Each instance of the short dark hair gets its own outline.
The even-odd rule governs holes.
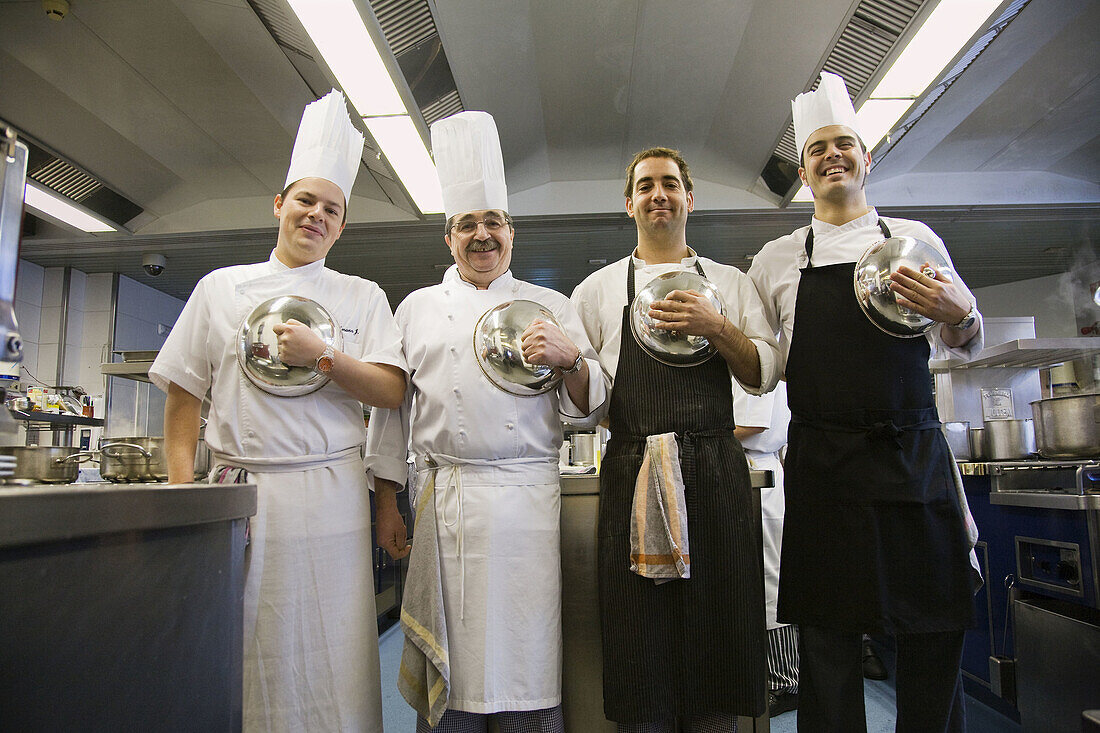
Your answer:
[[[678,150],[664,147],[653,147],[637,152],[626,170],[627,175],[624,193],[625,197],[630,198],[633,192],[635,167],[642,161],[651,158],[664,158],[671,159],[678,165],[685,190],[689,192],[693,192],[693,183],[688,165]]]
[[[286,186],[280,195],[281,200],[285,201],[289,192],[301,179],[295,181]],[[341,223],[341,226],[347,223],[347,201],[345,201],[345,206]]]
[[[449,235],[450,231],[454,224],[456,219],[467,215],[470,212],[463,212],[465,213],[456,214],[448,217],[445,223],[445,235]],[[514,229],[514,221],[510,215],[505,210],[500,210],[503,214],[503,216],[510,229]]]

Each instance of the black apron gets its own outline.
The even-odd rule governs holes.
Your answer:
[[[895,338],[877,329],[862,312],[853,292],[854,262],[813,268],[813,231],[806,240],[807,265],[798,284],[793,334],[786,369],[791,420],[785,470],[785,514],[777,619],[839,631],[909,633],[957,630],[971,626],[973,615],[968,544],[949,462],[951,458],[937,416],[928,368],[929,346],[926,338]],[[891,236],[883,221],[878,222],[885,237]]]
[[[628,316],[634,296],[634,269],[632,261],[627,266],[627,304],[623,310],[619,362],[610,401],[610,440],[601,466],[598,541],[605,716],[621,723],[654,722],[677,716],[706,713],[757,715],[765,710],[765,634],[762,551],[759,511],[754,512],[747,462],[739,442],[734,437],[731,380],[726,362],[719,355],[695,367],[669,367],[646,354],[633,339]],[[685,490],[692,577],[660,584],[629,571],[630,518],[633,494],[648,435],[677,432]]]

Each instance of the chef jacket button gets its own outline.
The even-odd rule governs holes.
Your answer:
[[[508,430],[514,430],[514,424],[510,423],[507,423],[506,426]]]
[[[452,346],[451,345],[450,350],[453,354],[454,353],[457,351],[456,347]]]
[[[448,319],[453,321],[454,319],[454,315],[452,314],[448,314]]]

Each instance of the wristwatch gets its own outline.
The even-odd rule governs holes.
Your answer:
[[[949,326],[952,328],[958,330],[967,330],[974,324],[979,314],[975,303],[963,318],[956,324]]]
[[[575,361],[571,367],[567,369],[563,369],[563,374],[572,374],[576,373],[580,370],[582,365],[584,361],[582,352],[578,351],[578,355]]]
[[[315,371],[321,374],[327,374],[332,370],[334,363],[334,356],[335,352],[333,346],[327,344],[321,355],[317,359],[315,367]]]

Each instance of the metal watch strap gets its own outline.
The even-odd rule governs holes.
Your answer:
[[[333,345],[326,345],[326,346],[322,353],[318,358],[315,365],[314,370],[319,373],[326,374],[330,372],[334,364],[334,357],[335,351]],[[327,368],[321,364],[323,362],[327,362]]]
[[[583,357],[583,353],[579,351],[577,357],[575,361],[571,367],[563,370],[563,374],[572,374],[576,373],[580,370],[582,365],[584,361]]]
[[[949,327],[958,330],[965,330],[971,327],[977,319],[978,313],[976,306],[976,304],[972,304],[971,308],[963,318],[957,323]]]

